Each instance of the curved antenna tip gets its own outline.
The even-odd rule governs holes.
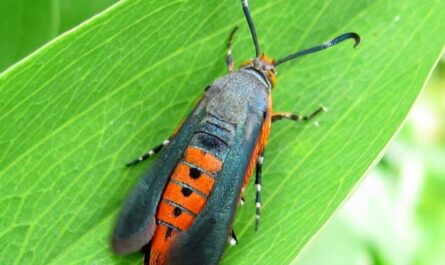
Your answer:
[[[351,34],[351,38],[353,38],[355,42],[353,48],[355,48],[360,44],[361,40],[361,39],[360,35],[354,32],[349,33]]]
[[[354,39],[355,41],[354,48],[358,46],[361,40],[360,36],[357,33],[353,32],[349,32],[338,36],[335,38],[320,45],[307,49],[300,51],[290,55],[284,57],[276,61],[274,65],[277,66],[288,61],[295,59],[299,57],[320,51],[329,48],[349,39]]]
[[[361,41],[361,36],[354,32],[349,32],[343,34],[328,42],[330,45],[328,46],[332,46],[339,43],[349,39],[354,39],[355,42],[353,48],[355,48],[359,45]]]

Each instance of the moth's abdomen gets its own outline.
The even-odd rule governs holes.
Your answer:
[[[166,258],[172,241],[179,232],[186,230],[192,225],[195,219],[206,205],[208,198],[211,194],[214,187],[217,183],[217,177],[223,166],[224,160],[228,151],[228,145],[222,138],[224,137],[208,130],[203,130],[194,134],[180,161],[176,166],[164,191],[158,206],[156,217],[157,223],[157,227],[151,243],[150,260],[150,265],[161,265],[166,264]]]

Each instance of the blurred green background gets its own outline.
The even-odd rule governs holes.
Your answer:
[[[440,61],[425,90],[414,107],[405,125],[389,147],[385,156],[376,168],[368,175],[338,212],[312,240],[303,252],[292,264],[296,265],[322,264],[349,265],[361,264],[378,265],[403,265],[418,264],[441,265],[445,263],[445,118],[445,60]],[[58,35],[72,28],[118,1],[116,0],[0,0],[0,73]],[[25,8],[32,1],[33,9]]]
[[[23,58],[55,37],[70,29],[117,2],[119,0],[0,0],[0,72]]]
[[[294,260],[293,265],[325,264],[346,265],[445,265],[445,94],[445,59],[442,58],[432,75],[425,89],[414,106],[405,125],[388,148],[385,156],[375,169],[370,172],[332,219],[308,245],[301,255]]]

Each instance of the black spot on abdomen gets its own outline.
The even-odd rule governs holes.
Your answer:
[[[182,187],[181,191],[184,196],[187,197],[191,195],[193,191],[191,191],[193,190],[187,187]]]
[[[182,214],[182,210],[178,207],[175,207],[173,211],[173,214],[177,217],[181,215]]]
[[[165,235],[165,239],[169,239],[167,238],[171,237],[173,230],[173,228],[169,227],[167,227],[166,234]]]
[[[201,171],[199,169],[191,167],[189,171],[189,176],[193,179],[198,179],[201,175]]]

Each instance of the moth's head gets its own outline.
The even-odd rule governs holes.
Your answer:
[[[272,87],[273,88],[276,84],[276,78],[275,63],[274,59],[271,58],[266,55],[262,54],[262,55],[256,58],[248,60],[240,65],[240,68],[251,69],[253,69],[257,71],[263,75],[270,83]]]

